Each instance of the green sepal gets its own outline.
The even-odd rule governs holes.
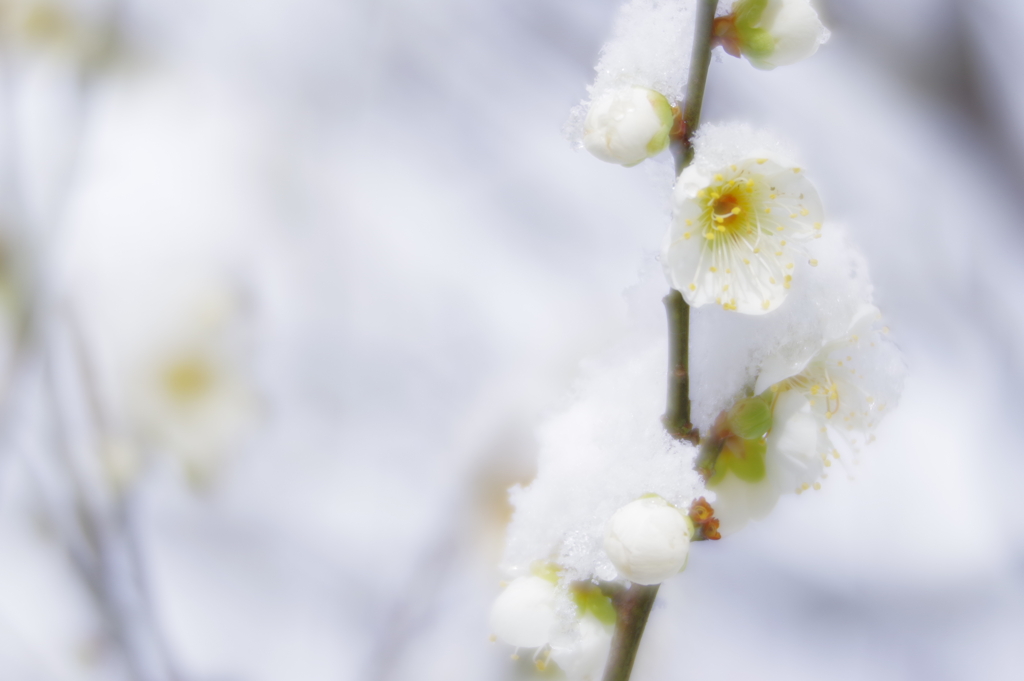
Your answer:
[[[765,438],[753,439],[745,439],[737,437],[731,437],[726,440],[716,461],[714,474],[708,482],[709,488],[719,484],[730,471],[743,482],[756,483],[764,479],[766,473],[765,460],[767,449],[767,444]]]
[[[771,430],[772,424],[771,395],[748,398],[741,400],[730,410],[728,418],[728,427],[732,434],[747,440],[753,440],[762,438]]]
[[[731,441],[741,443],[740,447],[735,449],[727,444],[723,451],[727,458],[729,469],[740,479],[746,482],[753,483],[759,482],[764,479],[766,472],[766,466],[765,461],[767,449],[767,442],[763,439],[752,440],[746,439]],[[742,453],[737,452],[738,448]]]
[[[658,154],[668,146],[670,138],[670,134],[675,122],[675,113],[666,97],[657,91],[651,90],[648,94],[648,98],[661,124],[661,129],[649,141],[646,148],[650,156]]]
[[[581,617],[588,613],[594,616],[598,621],[607,626],[613,626],[617,618],[616,610],[610,598],[602,592],[600,588],[594,585],[585,583],[574,583],[571,590],[572,597],[578,608]]]
[[[758,59],[766,58],[774,53],[776,42],[774,37],[765,29],[752,27],[739,27],[738,25],[737,30],[739,37],[739,44],[741,52],[749,58]]]
[[[740,0],[733,5],[733,14],[735,18],[735,23],[738,28],[745,27],[752,27],[760,21],[765,10],[767,8],[768,0]]]

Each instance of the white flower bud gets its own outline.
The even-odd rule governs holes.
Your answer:
[[[693,525],[683,513],[658,496],[650,496],[641,498],[622,507],[608,520],[604,542],[604,550],[621,575],[634,583],[648,585],[660,583],[678,573],[685,566]]]
[[[661,94],[651,89],[636,86],[607,93],[593,102],[584,124],[583,142],[588,151],[601,160],[627,166],[633,166],[661,152],[668,146],[670,133],[674,124],[675,115],[669,101]]]
[[[537,575],[514,579],[498,597],[492,607],[490,615],[490,625],[493,632],[501,641],[517,647],[532,648],[546,645],[551,638],[556,622],[555,599],[555,585]]]
[[[751,31],[740,28],[741,49],[755,67],[767,70],[795,63],[811,56],[817,51],[818,47],[829,39],[830,33],[821,22],[810,0],[767,0],[763,12]],[[767,41],[762,31],[771,39]],[[753,1],[746,4],[761,4]]]

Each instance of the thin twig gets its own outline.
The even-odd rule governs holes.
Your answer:
[[[711,57],[712,47],[711,43],[714,21],[718,0],[700,0],[698,5],[695,29],[695,35],[683,112],[684,134],[673,147],[677,176],[693,161],[693,148],[691,142],[693,135],[699,127],[707,78]]]
[[[669,332],[669,361],[667,407],[662,421],[667,431],[677,439],[689,441],[695,445],[699,443],[699,434],[693,427],[691,421],[689,391],[689,307],[679,292],[673,289],[663,300],[667,312]]]
[[[674,291],[665,299],[670,321],[670,369],[668,405],[664,419],[667,430],[675,437],[692,440],[700,438],[690,425],[690,408],[688,358],[689,334],[689,308],[678,291]],[[699,125],[711,55],[713,26],[718,0],[699,0],[692,56],[683,113],[684,134],[672,144],[678,176],[693,160],[692,136]],[[604,681],[628,681],[648,617],[657,595],[659,585],[643,586],[635,584],[617,596],[614,602],[618,616],[610,653],[605,670]]]

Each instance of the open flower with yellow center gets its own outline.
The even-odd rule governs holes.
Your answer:
[[[711,303],[745,314],[763,314],[776,308],[784,301],[793,280],[796,260],[801,256],[800,245],[818,234],[823,222],[823,212],[817,192],[798,167],[785,167],[770,158],[747,158],[708,174],[693,165],[685,170],[675,188],[676,211],[664,247],[663,262],[670,284],[680,292],[691,306],[697,307]]]
[[[781,495],[819,488],[841,454],[835,443],[854,449],[874,438],[870,435],[888,408],[894,405],[902,388],[904,368],[896,347],[885,339],[884,329],[878,328],[879,312],[873,305],[864,304],[853,317],[845,334],[823,344],[817,352],[795,362],[772,358],[765,362],[753,390],[755,396],[739,399],[733,407],[719,416],[703,444],[698,464],[716,498],[712,504],[723,535],[735,532],[752,519],[761,518],[772,510]]]

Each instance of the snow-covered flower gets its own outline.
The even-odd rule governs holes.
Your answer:
[[[570,681],[596,681],[600,678],[609,652],[617,614],[610,600],[595,584],[574,582],[568,589],[558,590],[559,575],[554,566],[549,565],[533,574],[513,580],[498,597],[492,607],[490,618],[491,628],[496,638],[517,648],[537,649],[535,656],[539,668],[543,669],[549,660],[554,661]]]
[[[840,454],[833,438],[838,435],[846,446],[856,447],[872,438],[871,433],[889,406],[893,405],[899,397],[904,369],[898,352],[877,326],[880,315],[875,306],[864,304],[850,322],[847,333],[824,344],[818,352],[801,360],[785,362],[769,359],[764,364],[754,388],[756,396],[741,400],[728,412],[721,415],[705,445],[701,463],[709,477],[707,486],[717,495],[713,506],[723,535],[741,529],[749,520],[764,517],[775,505],[782,493],[799,493],[819,484]]]
[[[810,0],[738,0],[733,4],[731,14],[716,19],[714,30],[715,41],[733,56],[745,56],[755,67],[766,70],[795,63],[813,55],[821,44],[825,43],[830,37],[830,32],[821,22]]]
[[[556,588],[554,582],[537,575],[531,575],[513,580],[496,599],[490,612],[490,626],[495,636],[502,641],[518,648],[533,648],[547,645],[554,633],[557,621],[556,606]]]
[[[845,334],[826,343],[819,352],[797,365],[778,365],[766,360],[755,386],[755,390],[770,390],[777,394],[795,390],[808,401],[810,410],[821,426],[830,428],[854,447],[866,442],[888,408],[898,400],[905,370],[898,351],[885,337],[886,329],[879,326],[881,314],[875,305],[863,304],[854,315]]]
[[[636,86],[610,91],[593,102],[584,124],[583,144],[593,155],[602,160],[627,166],[635,165],[667,148],[671,132],[675,123],[676,113],[665,96],[651,89]]]
[[[808,401],[798,392],[786,392],[773,401],[770,396],[742,401],[741,404],[759,404],[764,411],[765,423],[759,432],[746,432],[747,438],[735,433],[735,426],[725,433],[718,431],[717,436],[725,441],[719,445],[712,442],[709,446],[721,446],[707,486],[716,496],[713,506],[721,534],[728,535],[742,528],[749,520],[763,518],[773,509],[781,495],[799,490],[802,486],[812,484],[820,477],[823,469],[822,446],[823,437],[816,419],[812,415]]]
[[[649,495],[636,500],[622,507],[609,519],[604,540],[604,550],[620,575],[635,583],[645,585],[658,584],[680,572],[686,563],[693,526],[688,516],[657,495]]]
[[[696,307],[711,303],[745,314],[762,314],[777,308],[784,300],[792,282],[794,266],[800,244],[814,237],[822,227],[823,211],[817,192],[799,167],[785,167],[771,158],[757,157],[741,160],[710,174],[693,164],[683,172],[674,190],[675,212],[663,250],[663,262],[670,284],[681,292],[690,305]]]

